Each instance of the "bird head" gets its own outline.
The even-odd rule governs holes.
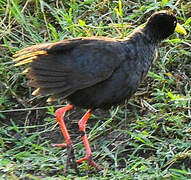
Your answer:
[[[162,40],[168,37],[176,31],[178,33],[186,35],[186,30],[178,23],[176,18],[171,12],[167,11],[160,11],[151,15],[149,19],[147,20],[146,27],[147,28],[154,33],[158,40]]]

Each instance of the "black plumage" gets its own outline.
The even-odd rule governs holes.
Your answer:
[[[139,85],[146,75],[153,62],[157,57],[157,50],[160,42],[174,33],[177,23],[175,16],[166,11],[160,11],[151,16],[143,27],[137,29],[126,38],[122,40],[111,39],[102,37],[80,38],[60,41],[56,43],[49,43],[32,46],[18,52],[15,56],[16,57],[15,61],[20,61],[16,65],[22,65],[28,63],[30,63],[29,69],[26,71],[31,81],[29,85],[38,89],[33,92],[33,95],[42,94],[52,94],[48,101],[51,101],[58,98],[63,98],[69,100],[73,105],[92,110],[97,108],[108,109],[112,106],[117,105],[129,99],[136,91]],[[97,167],[92,160],[90,164],[97,168]],[[80,130],[85,134],[85,129],[80,127]],[[57,115],[57,119],[60,124],[60,115]],[[66,143],[68,148],[71,143]],[[68,138],[64,135],[66,140],[71,138]],[[87,151],[91,153],[85,145]]]
[[[149,68],[156,57],[158,45],[160,41],[166,38],[173,33],[177,22],[174,16],[165,12],[160,12],[152,15],[145,26],[134,32],[124,40],[117,40],[106,38],[81,38],[61,41],[57,43],[53,43],[37,45],[25,49],[22,53],[32,53],[31,57],[37,56],[30,65],[28,77],[32,79],[29,85],[40,89],[33,94],[52,94],[53,96],[48,100],[50,101],[57,98],[65,98],[75,105],[84,108],[92,108],[90,109],[100,108],[107,109],[114,105],[118,105],[126,99],[129,99],[135,92],[138,86],[147,73]],[[38,51],[45,51],[45,54],[38,54]],[[33,56],[33,52],[37,52],[36,55]]]

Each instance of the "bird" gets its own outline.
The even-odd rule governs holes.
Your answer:
[[[152,64],[158,55],[158,50],[160,42],[167,38],[175,32],[186,35],[186,30],[177,21],[176,17],[169,11],[159,11],[154,13],[149,17],[144,25],[136,29],[123,39],[118,39],[103,37],[82,37],[62,40],[57,42],[39,44],[31,46],[17,52],[12,59],[16,62],[15,66],[28,65],[24,72],[29,79],[28,86],[36,88],[31,95],[50,95],[47,101],[51,102],[58,99],[66,99],[70,104],[56,110],[56,118],[65,139],[65,144],[55,144],[54,146],[67,148],[67,161],[64,172],[68,170],[70,162],[72,163],[77,173],[79,173],[77,164],[87,160],[87,167],[92,166],[99,171],[101,168],[94,160],[92,156],[92,152],[86,131],[87,122],[93,111],[98,108],[106,110],[121,104],[128,100],[136,91],[139,85],[143,80]],[[75,106],[88,110],[78,123],[86,153],[85,157],[75,161],[74,148],[64,120],[64,113],[70,110]]]

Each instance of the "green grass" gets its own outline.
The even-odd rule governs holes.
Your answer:
[[[122,38],[126,36],[136,27],[140,25],[155,11],[166,9],[172,9],[177,16],[178,21],[187,29],[188,36],[173,35],[162,43],[159,52],[159,58],[155,63],[134,97],[132,97],[129,103],[106,112],[97,110],[91,117],[87,128],[96,162],[103,166],[103,170],[96,173],[92,167],[88,176],[96,179],[191,179],[191,150],[190,146],[191,136],[191,84],[190,80],[191,76],[191,50],[191,17],[191,5],[189,1],[170,1],[166,0],[160,1],[118,1],[100,0],[70,1],[16,0],[0,0],[0,7],[0,120],[0,179],[87,179],[86,172],[86,163],[80,164],[81,177],[77,176],[73,169],[69,169],[66,177],[63,176],[64,164],[66,157],[66,149],[51,147],[51,143],[64,141],[56,122],[54,114],[55,109],[63,104],[59,101],[51,105],[46,103],[46,97],[31,97],[32,89],[26,86],[27,80],[21,73],[24,67],[19,68],[13,67],[12,55],[18,50],[31,45],[44,42],[54,42],[64,39],[83,36],[104,36],[116,38]],[[65,116],[75,147],[77,160],[85,155],[80,135],[77,129],[77,122],[85,111],[76,109]]]

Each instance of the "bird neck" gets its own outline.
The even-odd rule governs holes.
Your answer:
[[[146,73],[151,65],[156,56],[157,49],[160,42],[160,41],[155,40],[155,38],[150,37],[149,32],[149,31],[143,28],[136,31],[135,31],[129,36],[128,37],[125,42],[126,44],[126,46],[125,46],[127,54],[131,54],[131,59],[138,59],[139,63],[135,64],[138,66],[140,65],[142,70]]]
[[[145,38],[149,40],[151,42],[157,44],[159,44],[163,39],[161,36],[161,32],[157,31],[155,31],[155,30],[151,28],[146,26],[146,27],[142,29],[142,33],[144,34]]]
[[[140,38],[144,40],[145,41],[147,41],[147,43],[156,45],[157,47],[158,45],[162,40],[157,33],[154,33],[150,28],[142,27],[143,28],[139,28],[139,30],[136,30],[130,34],[127,38],[127,40],[131,40],[130,39],[134,41],[140,40]]]

